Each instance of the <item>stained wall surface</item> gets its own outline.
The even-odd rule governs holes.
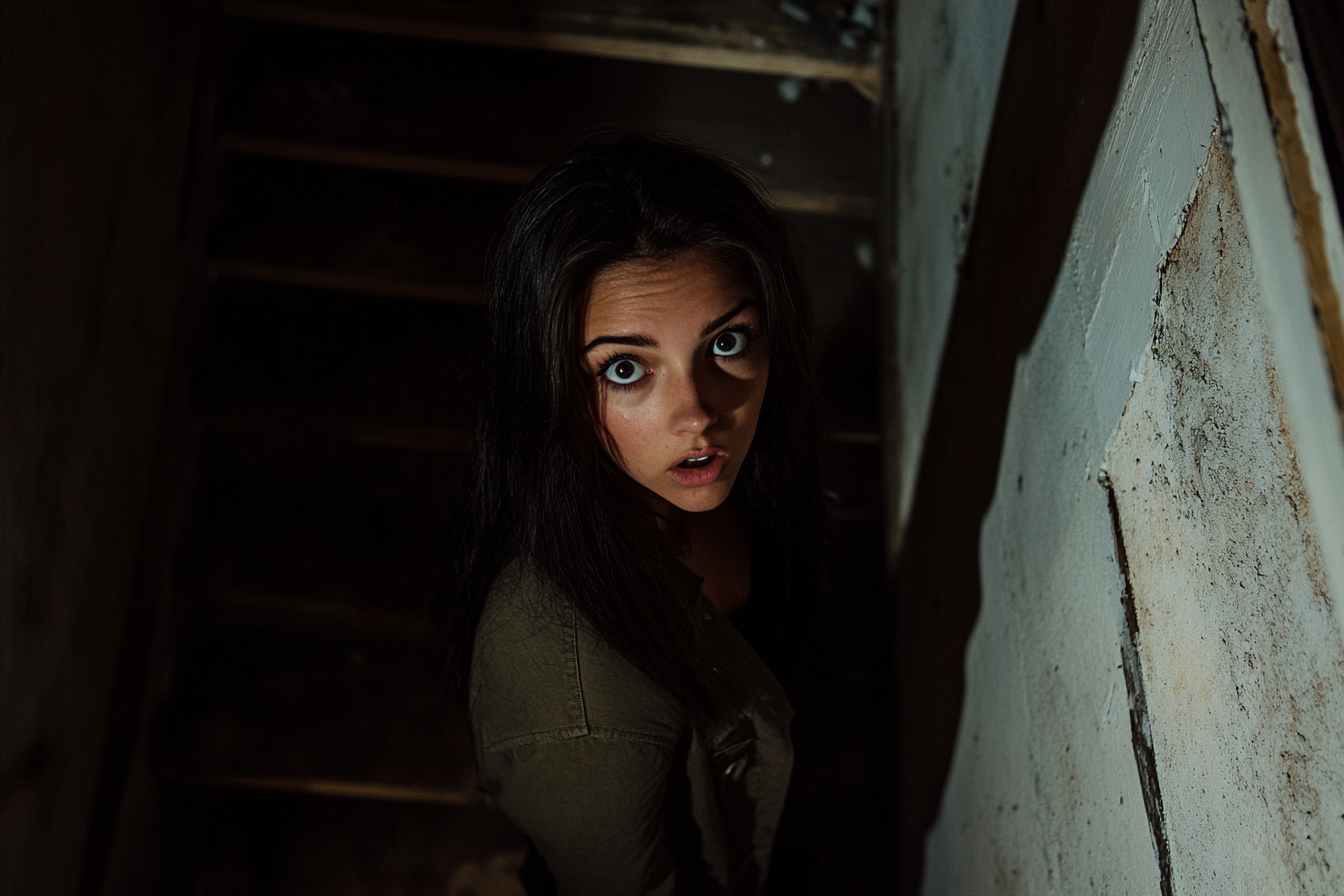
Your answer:
[[[981,529],[981,609],[966,655],[967,688],[954,760],[937,824],[928,838],[923,890],[932,893],[1318,893],[1339,891],[1344,851],[1344,648],[1283,398],[1256,263],[1219,121],[1219,107],[1193,2],[1157,0],[1145,5],[1122,91],[1096,161],[1044,319],[1017,367],[995,497]]]
[[[1174,892],[1339,892],[1344,876],[1344,649],[1320,559],[1312,518],[1278,384],[1242,213],[1226,156],[1217,144],[1184,230],[1165,268],[1150,355],[1115,434],[1108,460],[1132,597],[1132,619],[1152,743],[1153,775],[1161,794],[1149,812],[1168,853]]]

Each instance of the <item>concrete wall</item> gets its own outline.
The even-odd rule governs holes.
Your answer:
[[[967,684],[956,746],[938,820],[928,839],[922,889],[929,893],[1319,893],[1340,891],[1344,851],[1344,641],[1332,591],[1344,549],[1336,516],[1344,481],[1338,409],[1330,393],[1331,367],[1313,318],[1310,234],[1284,164],[1283,115],[1269,112],[1242,6],[1232,0],[1155,0],[1143,4],[1123,86],[1099,149],[1044,316],[1015,372],[994,498],[980,531],[981,606],[965,657]],[[1321,166],[1314,163],[1313,193],[1335,218],[1321,227],[1328,277],[1337,279],[1338,220]],[[1270,3],[1274,49],[1300,92],[1305,89],[1283,5]],[[1299,91],[1296,113],[1310,116]]]
[[[180,280],[179,229],[196,57],[192,4],[20,3],[0,5],[0,720],[0,894],[62,894],[77,888],[103,752],[105,725],[137,559]]]

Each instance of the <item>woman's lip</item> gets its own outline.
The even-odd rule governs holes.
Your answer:
[[[701,448],[688,450],[673,467],[688,460],[692,460],[717,455],[722,456],[726,453],[720,449],[710,446],[701,447]]]
[[[686,468],[678,466],[671,467],[669,471],[676,482],[683,487],[701,487],[712,483],[717,480],[722,473],[725,465],[726,456],[722,453],[710,450],[705,452],[690,455],[689,459],[707,456],[712,453],[714,457],[704,466],[693,468]]]

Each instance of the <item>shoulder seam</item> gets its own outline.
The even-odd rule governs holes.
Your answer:
[[[593,727],[587,725],[548,729],[510,737],[491,744],[483,745],[483,752],[499,752],[535,743],[548,742],[556,742],[589,738],[596,740],[630,742],[675,750],[677,743],[675,739],[648,733],[617,728]]]

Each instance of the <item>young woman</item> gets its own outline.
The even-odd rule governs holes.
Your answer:
[[[789,615],[819,592],[822,513],[810,306],[786,226],[730,164],[675,143],[633,135],[576,149],[537,176],[512,210],[490,265],[487,340],[478,441],[457,521],[460,527],[444,610],[452,670],[467,687],[482,785],[534,843],[522,876],[530,891],[593,894],[760,892],[791,771],[790,705],[771,668],[788,662]]]

